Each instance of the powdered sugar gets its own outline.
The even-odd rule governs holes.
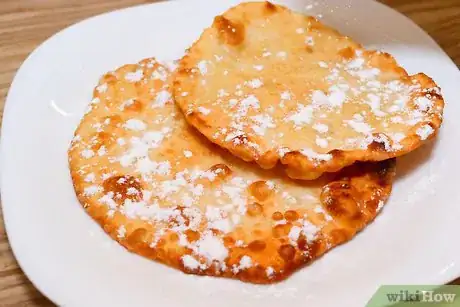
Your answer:
[[[191,270],[195,270],[199,268],[200,267],[200,263],[193,257],[189,255],[185,255],[181,257],[184,267]]]
[[[94,173],[91,173],[87,174],[84,180],[85,182],[92,183],[95,181],[95,175]]]
[[[144,76],[143,71],[144,70],[140,69],[134,72],[130,72],[126,74],[125,75],[125,79],[130,82],[136,82],[140,81],[143,77]]]
[[[289,91],[285,91],[281,93],[281,96],[280,94],[281,99],[286,100],[290,100],[291,98],[291,93]]]
[[[348,120],[347,123],[351,128],[357,132],[366,134],[370,134],[373,130],[373,128],[368,124],[367,123],[354,120]]]
[[[118,228],[117,233],[117,237],[120,239],[124,238],[126,234],[126,229],[124,225],[122,225]]]
[[[146,133],[141,137],[132,137],[130,141],[131,148],[123,155],[119,159],[121,165],[125,167],[129,166],[133,163],[139,159],[146,158],[148,154],[148,150],[159,147],[159,146],[165,137],[170,131],[168,128],[164,128],[160,131],[150,131]]]
[[[201,60],[203,61],[198,62],[197,66],[200,72],[203,76],[207,74],[208,71],[207,66],[207,62],[205,60]]]
[[[416,130],[416,134],[420,137],[421,140],[426,140],[432,133],[433,135],[434,129],[429,125],[424,125],[422,126]]]
[[[199,112],[204,115],[209,115],[211,112],[211,110],[207,108],[201,106],[197,108],[198,112]]]
[[[281,51],[277,53],[276,56],[280,58],[285,59],[287,56],[287,52],[283,51]]]
[[[301,228],[297,226],[293,226],[290,231],[288,235],[289,240],[290,238],[291,243],[297,244],[297,240],[299,239],[300,234],[302,230]]]
[[[228,250],[223,243],[222,239],[219,238],[213,235],[212,232],[207,232],[197,241],[192,245],[192,248],[195,253],[200,256],[207,260],[208,263],[211,263],[213,261],[217,261],[222,262],[227,258],[228,254]]]
[[[274,128],[275,126],[273,120],[271,116],[267,114],[263,115],[264,114],[258,114],[260,115],[252,116],[251,119],[252,119],[254,123],[251,127],[256,134],[264,136],[267,128]]]
[[[314,41],[313,37],[309,36],[308,35],[305,39],[305,44],[308,46],[314,46]]]
[[[259,109],[260,107],[259,100],[253,95],[249,95],[249,96],[240,101],[239,106],[239,110],[238,110],[240,115],[246,115],[249,109],[250,108]]]
[[[145,130],[147,126],[146,125],[144,122],[138,119],[128,119],[124,125],[125,128],[128,129],[132,130],[139,131]]]
[[[297,113],[295,113],[287,117],[286,120],[294,122],[295,126],[299,127],[303,125],[308,124],[311,122],[313,113],[313,109],[310,105],[306,105],[298,104],[297,107]]]
[[[247,83],[251,88],[256,89],[261,87],[262,85],[263,87],[263,82],[259,79],[253,79]]]
[[[166,81],[168,74],[166,70],[162,67],[161,66],[159,67],[153,71],[152,75],[152,79],[157,79],[162,81]]]
[[[337,107],[341,107],[345,101],[346,97],[346,96],[345,92],[338,87],[334,86],[330,88],[330,92],[327,96],[324,92],[316,90],[312,92],[312,103],[314,106],[321,107],[333,108]]]
[[[85,188],[84,189],[83,195],[86,196],[92,196],[102,191],[102,187],[101,187],[97,185],[92,185]]]
[[[81,152],[81,156],[86,159],[88,159],[94,156],[94,151],[93,151],[89,149],[85,149]]]
[[[240,259],[239,268],[239,269],[243,270],[252,267],[252,260],[249,256],[245,255]]]
[[[317,145],[318,146],[322,148],[327,148],[328,144],[328,143],[327,139],[318,137],[316,137],[316,141],[315,141]]]
[[[102,84],[97,87],[96,86],[96,90],[100,93],[105,93],[107,91],[108,87],[107,83],[103,83],[105,84]]]
[[[433,102],[429,99],[425,97],[419,97],[415,99],[415,103],[419,110],[425,112],[429,111],[433,106]]]
[[[131,98],[131,99],[126,100],[119,106],[119,110],[124,110],[125,108],[130,106],[133,105],[134,101],[135,100]]]
[[[318,123],[313,125],[313,129],[320,133],[324,133],[328,132],[329,128],[327,125]]]
[[[172,97],[170,92],[166,90],[162,90],[156,94],[155,99],[152,105],[153,108],[163,108],[167,102],[171,101]]]
[[[309,148],[305,148],[300,150],[300,153],[307,157],[311,160],[326,161],[328,161],[332,159],[332,155],[330,154],[324,154],[318,153]]]
[[[269,277],[273,276],[274,272],[274,271],[273,267],[267,267],[266,271],[266,275]]]
[[[320,229],[317,226],[306,220],[303,223],[302,228],[302,232],[305,236],[306,237],[308,242],[309,242],[313,241],[316,237],[316,236]]]

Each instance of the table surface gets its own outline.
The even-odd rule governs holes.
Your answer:
[[[156,1],[138,0],[113,0],[109,1],[91,0],[0,0],[0,116],[2,116],[5,99],[11,82],[17,70],[30,52],[46,39],[67,26],[85,18],[116,9]],[[460,0],[380,0],[383,2],[401,12],[413,20],[432,36],[455,62],[460,67]],[[5,232],[2,213],[0,211],[0,306],[52,306],[51,302],[38,292],[23,273],[14,258]],[[460,278],[453,283],[460,284]]]

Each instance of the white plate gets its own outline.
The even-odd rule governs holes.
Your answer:
[[[423,32],[405,17],[376,2],[363,0],[345,1],[339,0],[319,1],[306,13],[323,15],[323,20],[365,44],[391,52],[412,74],[422,70],[433,78],[442,87],[447,103],[443,128],[437,142],[399,160],[398,178],[390,201],[376,221],[350,242],[332,251],[309,267],[305,268],[284,282],[271,286],[257,286],[230,280],[191,276],[129,253],[110,240],[80,207],[74,194],[67,166],[67,147],[100,75],[120,65],[151,56],[166,60],[176,59],[212,21],[213,17],[239,1],[222,1],[190,0],[135,7],[95,17],[68,28],[48,40],[29,56],[17,74],[9,93],[3,123],[1,190],[6,227],[13,250],[22,268],[37,287],[57,304],[69,306],[277,306],[362,306],[381,284],[444,283],[460,275],[460,242],[455,238],[460,232],[460,203],[457,177],[460,172],[458,153],[460,103],[458,105],[460,74],[456,67],[440,48]],[[308,2],[291,0],[282,3],[303,11]]]

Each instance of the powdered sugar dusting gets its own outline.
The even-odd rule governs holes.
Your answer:
[[[227,258],[228,254],[228,250],[223,243],[223,241],[215,236],[210,232],[206,233],[201,239],[192,245],[192,247],[195,253],[200,256],[207,260],[208,264],[215,260],[221,262]]]
[[[420,137],[421,140],[426,140],[434,131],[434,129],[429,125],[424,125],[422,126],[416,130],[416,134]]]
[[[156,94],[155,99],[152,105],[153,108],[160,108],[164,107],[167,102],[171,101],[172,97],[170,92],[166,90],[162,90]]]
[[[185,255],[181,257],[184,267],[191,270],[195,270],[199,268],[200,267],[200,263],[193,257],[189,255]]]
[[[137,70],[138,71],[128,73],[125,75],[125,79],[130,82],[136,82],[140,81],[143,77],[143,71],[141,69]]]
[[[211,112],[211,110],[207,108],[201,106],[199,107],[198,108],[198,112],[199,112],[204,115],[209,115]]]
[[[311,160],[326,161],[328,161],[332,159],[332,155],[330,154],[324,154],[318,153],[309,148],[305,148],[300,150],[300,153],[307,157]]]
[[[263,115],[257,115],[250,118],[254,121],[254,124],[251,126],[255,133],[259,135],[265,135],[265,132],[267,128],[274,128],[275,126],[272,117],[271,117],[267,114]]]
[[[208,71],[207,64],[207,62],[203,60],[201,61],[197,64],[197,66],[201,74],[202,75],[206,75]]]
[[[238,231],[249,227],[251,219],[259,220],[257,208],[263,207],[263,214],[270,217],[274,209],[285,215],[282,220],[260,219],[270,233],[278,225],[292,224],[289,232],[282,237],[283,244],[288,243],[305,257],[309,251],[299,251],[300,240],[314,241],[325,224],[332,222],[332,217],[316,208],[321,187],[295,188],[275,176],[265,176],[265,171],[255,172],[220,158],[220,152],[212,152],[195,142],[195,135],[189,133],[174,105],[168,83],[157,87],[162,81],[169,80],[168,71],[158,68],[152,72],[153,64],[143,62],[146,71],[139,69],[130,75],[123,73],[117,78],[137,84],[127,85],[121,101],[115,102],[118,91],[106,89],[113,97],[109,104],[106,95],[101,95],[100,107],[115,105],[120,118],[113,116],[92,124],[90,133],[96,138],[84,142],[75,137],[74,146],[78,146],[77,154],[88,165],[101,165],[102,170],[92,166],[80,171],[84,187],[81,192],[86,198],[97,199],[99,205],[107,207],[106,220],[135,219],[140,224],[144,223],[152,234],[149,244],[152,248],[160,248],[165,240],[184,249],[179,265],[182,269],[196,273],[225,271],[236,274],[260,265],[257,254],[249,253],[254,238],[238,236]],[[307,135],[311,146],[303,146],[301,137],[295,140],[301,148],[299,152],[316,165],[333,158],[328,147],[336,141],[331,136],[342,128],[361,131],[348,141],[361,145],[378,139],[387,148],[401,143],[406,135],[397,133],[375,137],[367,117],[378,111],[387,112],[385,98],[368,95],[367,114],[345,118],[349,121],[337,124],[333,117],[342,112],[347,105],[356,102],[351,89],[342,78],[343,70],[338,73],[335,81],[325,87],[301,92],[280,81],[282,76],[267,79],[264,73],[273,69],[258,53],[256,65],[242,65],[242,71],[251,76],[230,86],[218,86],[207,104],[193,103],[187,111],[203,114],[208,119],[222,121],[223,127],[216,130],[215,135],[235,145],[244,144],[262,155],[271,150],[255,143],[254,139],[276,136],[281,142],[290,130],[303,129]],[[221,72],[217,66],[229,56],[214,54],[195,65],[193,76],[214,87],[210,72]],[[296,56],[290,50],[274,50],[262,52],[281,66]],[[133,226],[127,223],[113,229],[119,241],[132,238]],[[275,82],[282,90],[269,92],[277,104],[266,104],[266,88]],[[266,278],[276,278],[281,271],[276,265],[265,267]],[[348,70],[370,69],[365,61],[349,64]],[[293,150],[275,142],[274,151],[281,155]],[[260,203],[256,193],[268,196],[273,208]],[[297,210],[300,216],[295,222],[288,220],[287,210]],[[189,100],[194,92],[181,89],[177,95]],[[243,250],[233,262],[228,261],[235,248]],[[314,65],[324,67],[323,74],[335,64],[328,62]],[[144,90],[149,80],[155,80],[155,89]],[[225,106],[227,112],[215,112],[218,105]],[[375,82],[364,86],[388,88]],[[421,100],[419,108],[422,113],[427,103]],[[299,40],[303,40],[309,33],[299,33]],[[136,93],[129,97],[130,87],[136,88]],[[320,219],[307,220],[318,213]],[[237,239],[233,242],[227,238],[228,234]],[[418,114],[411,119],[419,120]],[[139,101],[142,108],[138,113]],[[408,117],[402,117],[404,123]],[[277,130],[280,125],[284,130]]]
[[[303,125],[308,124],[311,122],[313,113],[313,109],[311,106],[298,104],[297,107],[297,113],[295,113],[287,117],[286,120],[294,122],[295,126],[299,127]]]
[[[147,126],[146,125],[143,121],[136,119],[130,119],[125,123],[124,127],[127,129],[140,131],[141,130],[145,130]]]

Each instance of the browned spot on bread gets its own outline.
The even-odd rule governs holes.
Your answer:
[[[326,209],[329,214],[334,217],[352,217],[358,213],[357,205],[353,195],[352,189],[348,182],[340,181],[335,181],[337,182],[332,182],[323,187],[320,198]]]
[[[167,256],[166,252],[163,248],[157,247],[155,251],[155,258],[156,258],[161,261],[167,261]],[[158,244],[157,245],[158,247]]]
[[[113,116],[108,116],[104,118],[104,121],[108,119],[109,119],[109,125],[112,127],[116,127],[123,122],[123,119],[118,115],[111,115]]]
[[[282,164],[285,164],[287,167],[286,171],[289,177],[296,179],[305,179],[312,180],[317,178],[321,176],[322,172],[320,171],[314,171],[311,167],[314,165],[310,160],[306,159],[302,153],[298,151],[291,151],[286,153],[281,160]],[[322,164],[326,163],[326,161],[322,161],[320,162],[316,162],[315,167],[318,168]]]
[[[236,147],[241,144],[247,144],[249,141],[249,139],[247,135],[245,134],[243,135],[238,135],[231,139],[230,142],[236,146],[234,147]]]
[[[196,126],[201,127],[210,127],[206,120],[202,118],[202,116],[197,112],[193,112],[193,111],[188,114],[186,114],[187,119],[191,122],[195,123]]]
[[[386,141],[388,143],[390,143],[390,139],[384,134],[382,133],[378,133],[380,134],[373,134],[374,138],[374,139],[371,144],[368,145],[368,149],[378,152],[385,152],[387,151],[385,145]]]
[[[292,222],[293,221],[295,221],[299,219],[299,215],[296,211],[292,210],[287,210],[289,211],[286,211],[284,215],[285,219]]]
[[[282,213],[278,211],[274,212],[272,215],[272,219],[276,221],[281,220],[284,218]]]
[[[276,164],[278,160],[278,153],[274,150],[270,150],[263,154],[257,161],[257,162],[261,167],[265,169],[269,169],[273,168]]]
[[[110,134],[106,132],[99,132],[96,134],[96,138],[97,142],[96,143],[92,145],[92,150],[97,151],[103,146],[107,149],[111,147],[115,142],[115,138]]]
[[[378,207],[379,207],[380,203],[380,201],[384,201],[376,197],[376,199],[370,199],[370,200],[365,202],[365,208],[371,215],[375,215]],[[380,190],[379,188],[378,190]]]
[[[298,248],[302,251],[304,251],[308,249],[308,244],[307,239],[304,234],[300,234],[298,239],[297,242]]]
[[[308,252],[308,261],[310,261],[316,258],[324,252],[325,247],[321,239],[316,239],[312,242],[307,243],[307,247],[306,251]]]
[[[219,40],[223,43],[234,46],[240,45],[244,41],[245,37],[245,30],[244,25],[238,22],[234,22],[230,20],[223,16],[217,16],[214,20],[214,26],[218,31]]]
[[[347,59],[348,60],[353,58],[355,54],[355,50],[351,47],[346,47],[346,48],[339,50],[338,54],[345,59]]]
[[[188,241],[190,242],[194,242],[200,239],[200,235],[199,232],[189,229],[188,229],[184,232],[186,236]]]
[[[391,187],[392,182],[395,174],[395,168],[396,160],[394,159],[389,159],[381,162],[382,166],[382,167],[377,169],[376,174],[378,178],[377,183],[382,187]]]
[[[248,203],[247,210],[247,214],[250,216],[254,217],[258,216],[263,215],[263,206],[260,204],[256,202],[253,203],[249,204]]]
[[[258,265],[256,266],[251,268],[251,277],[257,279],[266,279],[266,271],[262,266]]]
[[[280,246],[278,250],[278,252],[281,257],[285,262],[289,262],[293,260],[295,256],[296,252],[296,250],[292,245],[288,244],[283,244],[285,245]]]
[[[272,230],[273,235],[277,238],[283,237],[288,235],[291,229],[292,225],[292,224],[288,223],[290,224],[280,224],[275,226]]]
[[[329,234],[330,237],[330,241],[334,243],[332,244],[340,244],[348,240],[349,236],[349,231],[348,231],[345,229],[333,229]]]
[[[265,233],[263,230],[259,229],[256,229],[252,230],[252,233],[256,238],[263,237]]]
[[[342,160],[343,161],[345,157],[345,155],[343,151],[339,149],[335,149],[331,151],[328,153],[332,155],[334,159],[338,160]]]
[[[168,221],[169,227],[178,227],[182,225],[188,226],[190,225],[190,221],[189,217],[185,214],[184,215],[184,210],[186,207],[181,206],[177,206],[176,211],[177,209],[180,213],[180,215],[174,216],[170,218],[169,219]]]
[[[265,4],[264,8],[267,13],[272,14],[276,12],[278,8],[277,6],[268,1],[266,1]]]
[[[140,181],[138,178],[128,175],[122,176],[114,176],[107,179],[103,182],[103,189],[105,193],[114,192],[114,201],[121,205],[123,204],[126,199],[133,201],[139,201],[142,197],[142,186]]]
[[[273,196],[274,192],[267,184],[266,181],[256,181],[249,185],[248,189],[250,194],[256,199],[261,202],[265,201]]]
[[[423,92],[425,92],[425,96],[429,99],[439,100],[443,100],[443,98],[441,94],[440,93],[440,88],[438,87],[432,87],[427,89]]]
[[[116,76],[114,74],[108,73],[109,74],[105,74],[102,78],[101,83],[105,83],[112,84],[116,83],[118,80]]]
[[[179,67],[177,70],[177,74],[180,75],[184,75],[192,77],[193,74],[195,73],[196,69],[188,67]],[[180,93],[182,93],[182,88],[180,88],[180,83],[176,78],[173,82],[173,83],[175,86],[175,90],[179,92]],[[187,55],[183,57],[185,58],[183,59],[189,58]]]
[[[305,49],[307,53],[313,53],[313,48],[309,46],[306,46]]]
[[[130,247],[141,247],[146,244],[145,240],[146,240],[148,235],[148,231],[144,228],[137,228],[127,236],[126,240]]]
[[[259,252],[264,250],[266,247],[266,243],[264,241],[260,240],[255,240],[250,243],[249,243],[248,247],[251,251],[255,252]]]
[[[393,56],[388,53],[384,52],[374,51],[368,51],[365,53],[370,54],[369,64],[373,67],[378,67],[381,71],[386,72],[390,72],[394,74],[399,75],[403,77],[407,76],[407,72],[401,67],[399,67],[396,61]]]
[[[179,235],[177,233],[173,232],[169,235],[169,239],[173,242],[175,242],[179,240]]]
[[[224,244],[225,246],[230,247],[228,246],[233,246],[235,243],[235,239],[231,236],[228,235],[223,238]]]
[[[140,100],[134,99],[132,103],[126,106],[125,109],[126,110],[134,112],[141,112],[143,109],[143,104]]]

